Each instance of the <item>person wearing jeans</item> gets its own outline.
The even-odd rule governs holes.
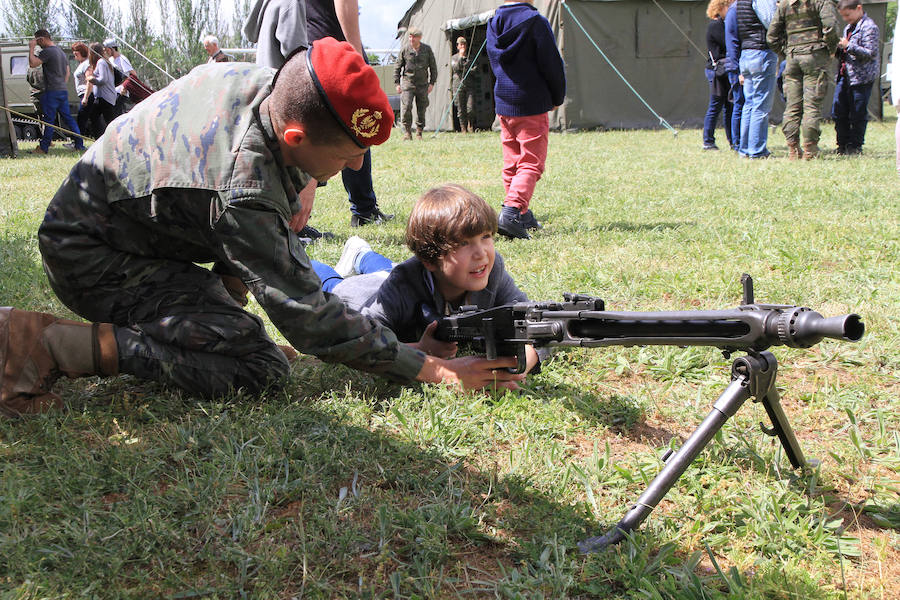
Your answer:
[[[740,70],[744,80],[743,90],[744,104],[741,120],[740,154],[752,158],[765,158],[770,154],[767,148],[767,143],[769,114],[773,103],[776,79],[777,57],[771,50],[763,50],[743,49],[740,60]]]
[[[41,107],[47,124],[44,128],[44,134],[35,153],[47,155],[55,130],[51,125],[56,122],[58,114],[66,127],[74,134],[73,138],[76,150],[84,152],[85,146],[78,125],[69,110],[67,81],[70,75],[68,60],[64,53],[52,40],[49,32],[45,29],[40,29],[35,32],[34,37],[29,43],[29,64],[32,68],[42,66],[45,88],[40,97]],[[35,46],[41,46],[40,58],[36,53]]]
[[[770,154],[767,148],[768,120],[774,97],[776,78],[777,58],[768,45],[766,39],[766,28],[754,8],[752,0],[736,0],[735,7],[740,52],[739,67],[743,82],[744,105],[741,118],[740,155],[752,158],[766,158]]]
[[[852,155],[861,153],[867,125],[867,108],[874,83],[880,75],[879,58],[880,33],[877,25],[865,13],[860,0],[839,0],[838,11],[841,17],[847,23],[842,37],[838,42],[838,56],[840,60],[832,109],[832,115],[835,124],[838,154]]]

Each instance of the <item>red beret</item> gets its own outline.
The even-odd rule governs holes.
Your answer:
[[[323,101],[354,142],[362,148],[383,143],[389,138],[394,120],[392,108],[375,72],[349,43],[327,37],[314,41],[307,53],[307,65],[309,73]]]

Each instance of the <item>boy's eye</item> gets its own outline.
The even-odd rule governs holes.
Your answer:
[[[482,239],[485,240],[489,239],[493,239],[494,235],[492,234],[494,233],[488,232],[484,234],[483,233]]]

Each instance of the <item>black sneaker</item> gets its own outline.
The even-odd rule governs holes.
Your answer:
[[[529,209],[518,218],[526,229],[535,230],[542,229],[542,226],[537,220],[530,209]]]
[[[513,239],[530,239],[530,236],[521,219],[522,216],[517,208],[504,205],[499,216],[498,231],[503,235]]]
[[[384,214],[377,206],[372,213],[368,215],[351,215],[351,227],[358,227],[371,224],[375,224],[378,225],[386,223],[394,218],[394,214]]]
[[[312,226],[306,225],[297,233],[297,235],[301,242],[305,245],[313,243],[321,239],[329,240],[335,237],[333,233],[328,231],[322,232]]]
[[[719,150],[718,146],[714,143],[704,143],[702,147],[703,150],[713,150],[711,151]]]

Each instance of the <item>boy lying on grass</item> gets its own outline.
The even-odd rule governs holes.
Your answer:
[[[323,291],[335,294],[348,306],[376,320],[394,332],[399,340],[436,357],[448,359],[456,355],[457,343],[436,340],[433,335],[439,317],[450,314],[462,305],[475,305],[481,309],[527,300],[527,296],[518,288],[505,268],[502,257],[494,251],[494,236],[497,231],[497,213],[480,197],[459,185],[445,185],[427,191],[415,204],[407,224],[406,243],[415,256],[397,265],[373,250],[367,242],[356,236],[347,240],[338,264],[333,268],[320,262],[312,261],[313,268],[322,281]],[[538,354],[532,346],[526,346],[527,373],[539,363]]]

